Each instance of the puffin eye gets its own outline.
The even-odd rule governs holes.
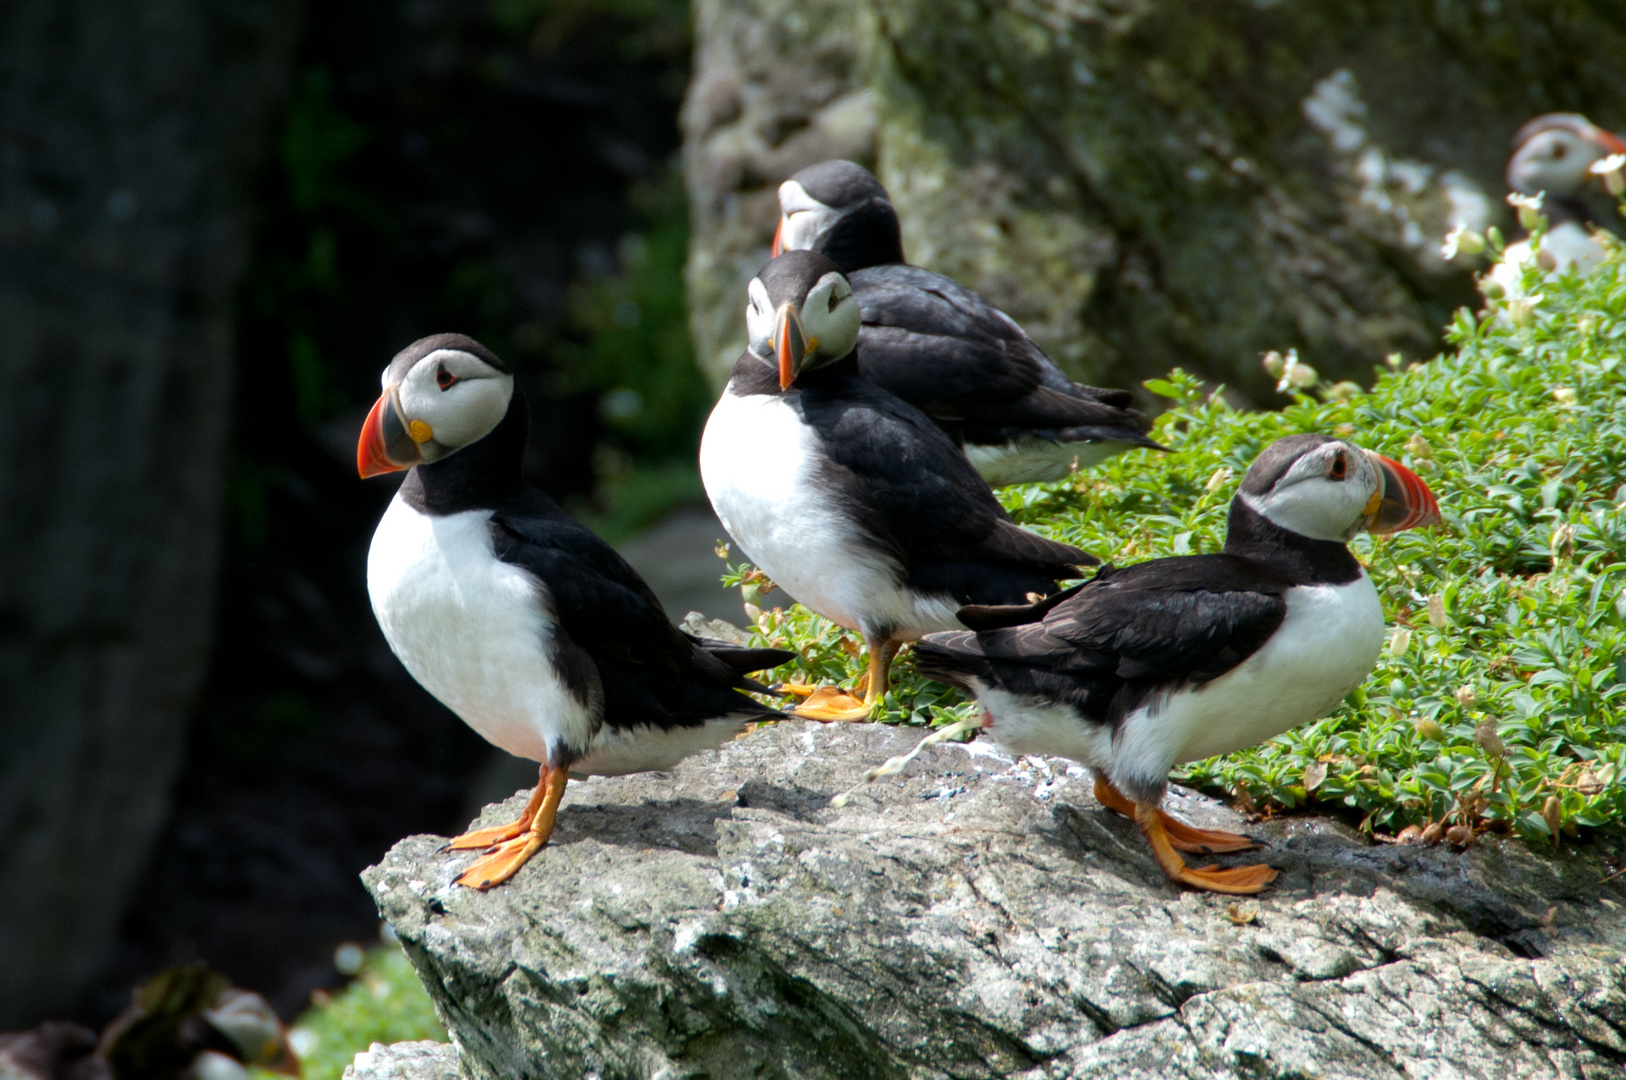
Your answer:
[[[1344,454],[1338,453],[1333,459],[1329,471],[1329,475],[1332,479],[1341,481],[1346,477],[1347,471],[1347,463]]]
[[[442,364],[437,366],[436,379],[437,384],[442,391],[449,389],[449,387],[460,380],[454,375]]]
[[[1567,146],[1561,142],[1555,144],[1552,151],[1552,156],[1554,160],[1562,160],[1567,154]]]
[[[833,312],[839,304],[841,298],[834,289],[832,289],[829,298],[827,312]]]

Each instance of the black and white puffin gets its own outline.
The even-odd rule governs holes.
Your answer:
[[[868,170],[850,161],[831,160],[804,169],[780,186],[781,217],[772,251],[812,250],[830,257],[848,277],[862,312],[859,373],[927,413],[954,438],[988,483],[995,486],[1060,479],[1076,466],[1086,467],[1134,447],[1165,449],[1146,436],[1147,425],[1127,391],[1086,387],[1071,381],[1010,317],[976,293],[948,277],[905,263],[898,218],[884,187]]]
[[[1586,196],[1604,193],[1603,182],[1591,168],[1605,157],[1626,153],[1626,141],[1577,114],[1555,113],[1540,116],[1524,124],[1512,138],[1514,151],[1507,168],[1506,181],[1515,195],[1542,197],[1540,212],[1549,220],[1539,256],[1532,254],[1528,239],[1507,244],[1502,259],[1488,274],[1509,296],[1520,292],[1519,279],[1526,264],[1535,257],[1543,269],[1560,271],[1573,267],[1584,273],[1601,263],[1605,252],[1592,234],[1592,226],[1601,227]]]
[[[1077,576],[1074,567],[1098,562],[1079,550],[1019,529],[952,441],[919,410],[859,375],[860,315],[850,284],[834,262],[816,253],[796,250],[770,261],[749,285],[748,344],[704,430],[699,465],[708,496],[724,527],[751,561],[807,608],[862,634],[870,652],[863,702],[823,688],[795,711],[801,716],[826,720],[864,718],[886,690],[892,658],[899,644],[931,631],[962,628],[954,613],[963,604],[1009,604],[1054,591],[1058,579]]]
[[[717,746],[738,734],[747,722],[782,716],[741,692],[764,689],[744,674],[790,661],[793,652],[739,648],[692,637],[673,626],[651,589],[620,555],[520,476],[529,418],[524,396],[504,362],[477,342],[457,333],[423,338],[400,352],[383,372],[383,393],[366,418],[357,449],[361,477],[411,468],[375,532],[368,558],[368,588],[375,615],[392,650],[415,679],[488,741],[514,755],[541,762],[539,782],[522,817],[506,825],[469,832],[449,842],[452,849],[492,849],[459,877],[458,883],[483,889],[508,879],[548,840],[569,775],[612,775],[667,768],[692,752]]]
[[[1260,892],[1277,874],[1263,864],[1227,869],[1188,867],[1177,852],[1236,852],[1255,846],[1247,837],[1192,828],[1165,815],[1160,806],[1171,767],[1256,744],[1331,711],[1372,670],[1384,641],[1384,619],[1375,587],[1346,544],[1361,529],[1384,534],[1436,523],[1439,509],[1428,487],[1404,466],[1340,440],[1309,434],[1279,438],[1254,461],[1231,503],[1224,553],[1164,558],[1100,572],[1091,582],[1023,607],[962,609],[959,617],[973,630],[930,635],[916,645],[921,674],[969,690],[984,711],[985,730],[1004,748],[1016,754],[1057,754],[1091,768],[1101,803],[1134,819],[1170,879],[1197,888],[1236,894]]]

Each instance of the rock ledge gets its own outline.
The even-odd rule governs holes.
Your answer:
[[[1199,824],[1247,831],[1267,842],[1265,859],[1285,872],[1266,896],[1245,900],[1181,892],[1166,883],[1130,823],[1095,804],[1084,772],[1058,759],[1010,761],[982,743],[928,748],[904,774],[862,789],[840,810],[830,803],[869,767],[908,747],[920,733],[866,725],[780,723],[661,774],[572,783],[552,845],[507,886],[482,895],[450,884],[470,857],[438,853],[439,837],[406,838],[364,879],[412,958],[460,1048],[464,1073],[481,1078],[878,1077],[1327,1077],[1618,1077],[1626,1056],[1626,896],[1592,853],[1541,858],[1518,844],[1486,844],[1466,852],[1369,845],[1341,824],[1301,818],[1249,826],[1216,802],[1178,791],[1170,808]],[[484,813],[485,825],[517,814],[519,796]]]

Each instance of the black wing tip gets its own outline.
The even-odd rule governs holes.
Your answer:
[[[1082,582],[1028,604],[1018,605],[968,605],[960,608],[956,616],[970,631],[977,632],[1002,629],[1040,621],[1053,609],[1075,595],[1088,583]],[[944,635],[929,635],[927,639]]]
[[[773,648],[740,646],[708,639],[699,639],[700,647],[735,671],[742,674],[775,668],[796,660],[798,655],[795,651]]]

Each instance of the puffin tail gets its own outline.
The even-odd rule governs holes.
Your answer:
[[[970,691],[974,690],[976,681],[989,686],[993,681],[991,667],[983,654],[975,633],[967,631],[950,631],[930,634],[916,641],[913,648],[917,670],[923,677]]]
[[[754,648],[736,645],[718,640],[701,638],[696,640],[700,647],[738,674],[742,675],[781,666],[796,659],[798,655],[794,651],[771,648]]]
[[[955,616],[971,631],[988,631],[1042,621],[1046,614],[1059,604],[1077,594],[1087,583],[1080,583],[1028,604],[1010,605],[967,605],[960,608]],[[1105,569],[1112,570],[1110,563]]]

